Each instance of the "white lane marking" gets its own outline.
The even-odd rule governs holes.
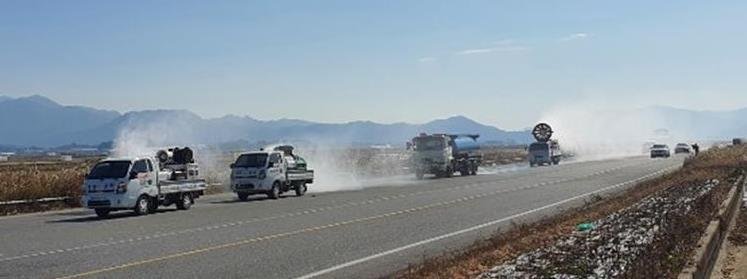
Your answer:
[[[675,165],[635,179],[613,185],[590,192],[559,201],[554,203],[495,220],[468,228],[431,238],[382,252],[334,266],[298,277],[296,279],[308,279],[316,277],[340,270],[349,267],[406,250],[423,245],[431,243],[462,234],[478,230],[514,219],[557,206],[592,195],[603,192],[632,183],[644,180],[655,175],[658,175],[664,172],[679,167]]]
[[[295,216],[307,215],[312,213],[368,204],[372,204],[390,199],[399,199],[401,196],[406,197],[418,195],[426,193],[433,193],[445,191],[452,191],[488,185],[493,185],[494,181],[485,181],[481,182],[467,184],[460,186],[431,190],[427,190],[409,193],[406,195],[384,196],[360,202],[349,202],[335,206],[331,206],[285,214],[260,218],[254,218],[247,220],[235,222],[235,224],[241,225],[245,224],[278,219]],[[544,182],[525,186],[502,190],[497,192],[505,193],[553,185],[570,181],[596,176],[595,174],[589,174],[571,178],[566,178],[548,182]],[[185,229],[169,233],[169,235],[176,235],[207,231],[218,229],[221,227],[234,227],[224,224],[219,224],[210,226]],[[102,242],[71,248],[75,251],[122,244],[120,240],[110,242]],[[30,254],[12,257],[0,258],[0,263],[21,259],[21,256],[34,257],[55,253],[41,252],[34,252],[34,254]],[[135,239],[129,239],[127,243],[133,243],[163,237],[156,234],[157,235],[139,237]],[[637,164],[628,164],[604,170],[610,172],[620,170]],[[652,164],[650,161],[645,164]],[[70,251],[66,248],[65,251]]]

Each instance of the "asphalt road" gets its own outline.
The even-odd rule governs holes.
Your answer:
[[[465,246],[500,229],[512,227],[512,223],[536,219],[582,203],[591,195],[611,193],[680,166],[682,158],[653,160],[639,157],[632,158],[563,164],[558,166],[515,170],[475,176],[394,183],[360,190],[312,194],[302,197],[287,196],[278,200],[266,200],[260,197],[248,202],[240,202],[232,195],[226,194],[204,197],[188,211],[164,209],[153,215],[133,216],[128,212],[117,213],[108,219],[97,219],[91,211],[80,209],[4,218],[0,218],[0,278],[316,278],[364,278],[384,276],[427,257]]]

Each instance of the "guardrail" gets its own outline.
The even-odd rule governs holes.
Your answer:
[[[729,192],[726,199],[720,204],[718,215],[709,224],[706,229],[704,234],[698,242],[696,250],[691,262],[695,264],[685,267],[678,277],[679,279],[694,278],[700,279],[703,278],[710,278],[711,273],[718,257],[720,248],[727,235],[729,223],[733,218],[742,198],[746,180],[744,174],[735,182],[735,186]]]

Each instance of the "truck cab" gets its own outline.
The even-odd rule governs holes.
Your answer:
[[[238,196],[239,200],[246,201],[250,195],[257,194],[265,194],[272,199],[277,199],[282,193],[294,190],[297,196],[303,196],[307,190],[307,183],[313,183],[313,170],[306,170],[306,163],[304,159],[298,156],[292,155],[286,155],[284,151],[275,150],[271,151],[258,151],[243,153],[238,156],[236,160],[231,166],[231,188]]]
[[[434,174],[438,177],[451,177],[454,172],[460,172],[461,176],[476,175],[478,167],[481,163],[482,155],[478,153],[479,145],[477,142],[478,135],[421,134],[413,138],[410,146],[414,151],[411,161],[417,179],[423,179],[425,174]]]
[[[556,165],[560,162],[562,155],[558,144],[554,140],[543,142],[535,142],[529,145],[528,150],[528,160],[531,167],[543,165]]]
[[[102,160],[96,164],[85,178],[82,192],[81,203],[83,207],[94,209],[97,215],[105,218],[110,212],[120,210],[134,210],[135,214],[142,215],[155,212],[159,205],[167,206],[175,203],[179,209],[188,209],[195,199],[200,196],[205,188],[205,181],[186,181],[170,182],[159,179],[159,164],[151,158],[114,158]]]
[[[440,174],[450,171],[451,162],[453,159],[448,141],[445,135],[421,135],[412,139],[414,152],[412,160],[415,165],[415,169],[417,178],[421,179],[424,173],[435,173]]]

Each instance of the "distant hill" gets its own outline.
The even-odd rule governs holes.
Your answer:
[[[14,99],[6,97],[0,97],[0,144],[28,146],[32,145],[47,146],[69,143],[68,136],[77,132],[89,130],[106,124],[119,117],[119,113],[114,111],[100,110],[77,106],[62,106],[49,99],[42,96],[35,95],[33,96]]]
[[[132,139],[143,138],[153,144],[162,144],[197,143],[212,144],[245,140],[252,142],[261,141],[271,142],[290,141],[296,142],[300,141],[342,144],[391,144],[400,145],[419,133],[477,133],[481,135],[480,141],[509,144],[526,143],[531,139],[527,131],[512,132],[481,124],[463,116],[457,116],[436,120],[423,124],[410,124],[406,123],[384,124],[362,121],[335,124],[319,123],[293,119],[285,119],[264,121],[244,116],[229,115],[219,118],[205,119],[187,110],[157,110],[135,111],[122,114],[117,112],[78,106],[64,106],[42,96],[36,95],[17,99],[0,96],[0,144],[23,146],[56,146],[73,143],[92,145],[116,139],[121,133]]]

